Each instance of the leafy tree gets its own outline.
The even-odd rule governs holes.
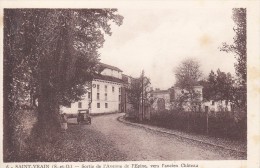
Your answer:
[[[209,75],[206,79],[200,80],[199,83],[202,87],[203,85],[203,98],[205,101],[214,100],[216,99],[217,92],[216,87],[217,89],[216,83],[217,85],[216,79],[216,75],[212,69]]]
[[[216,86],[217,84],[216,88],[217,88],[216,100],[221,100],[219,101],[225,100],[230,101],[228,100],[232,100],[232,93],[231,95],[233,84],[233,79],[230,73],[221,72],[218,68],[217,72],[216,83],[217,81]]]
[[[173,109],[179,110],[181,111],[185,110],[192,111],[196,111],[196,109],[195,108],[199,106],[197,105],[201,105],[201,93],[195,90],[196,89],[191,89],[190,91],[184,90],[179,94],[175,96],[175,101],[172,102],[172,105]]]
[[[236,104],[238,107],[246,111],[247,102],[246,100],[247,90],[246,92],[247,84],[247,64],[246,66],[247,60],[247,46],[246,48],[247,40],[246,41],[247,37],[246,29],[247,25],[246,12],[246,8],[234,8],[233,11],[233,21],[234,21],[236,25],[233,29],[234,30],[236,34],[234,38],[234,43],[230,45],[226,44],[228,43],[223,43],[221,48],[220,49],[221,51],[230,52],[234,53],[237,60],[237,64],[236,62],[235,65],[236,73],[238,77],[238,83],[239,85],[236,90],[237,90],[237,94],[241,95],[239,96],[234,96],[240,99],[236,101],[241,103]]]
[[[150,79],[144,75],[144,71],[143,71],[139,78],[133,78],[130,84],[130,86],[128,90],[127,89],[128,95],[128,100],[129,102],[132,106],[135,114],[132,114],[136,117],[138,117],[138,113],[140,109],[139,109],[141,105],[145,103],[149,103],[150,99],[150,89],[149,91],[150,85]]]
[[[14,117],[21,106],[28,98],[32,104],[37,105],[38,117],[38,121],[36,127],[36,132],[40,135],[47,135],[48,138],[59,129],[59,109],[60,105],[66,105],[67,103],[79,100],[86,91],[86,84],[91,81],[95,73],[99,55],[98,50],[104,44],[104,33],[111,35],[111,30],[110,25],[111,21],[118,25],[122,24],[123,17],[117,14],[117,9],[19,9],[5,9],[4,12],[4,122],[5,143],[12,147],[12,136],[15,126]]]
[[[199,62],[196,59],[192,58],[186,58],[175,70],[176,83],[175,85],[183,89],[187,89],[188,90],[193,89],[194,86],[198,84],[198,82],[202,75],[202,71],[201,73]]]
[[[189,59],[184,60],[175,70],[176,83],[175,86],[181,89],[182,93],[177,96],[179,97],[176,97],[176,102],[178,107],[180,108],[184,106],[189,107],[190,110],[193,110],[194,106],[198,105],[200,102],[201,93],[200,93],[193,88],[200,83],[199,82],[199,81],[202,75],[202,73],[200,69],[200,66],[198,61],[192,58],[187,58]]]
[[[231,101],[233,100],[233,94],[234,80],[230,73],[226,73],[221,71],[218,69],[216,74],[213,72],[215,71],[211,71],[207,79],[202,81],[200,81],[200,83],[203,87],[203,94],[204,100],[209,101],[209,100],[220,101],[224,100]]]

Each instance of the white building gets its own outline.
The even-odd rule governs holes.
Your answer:
[[[170,100],[171,96],[171,93],[169,89],[167,90],[161,90],[157,89],[151,93],[154,100],[153,105],[152,103],[152,108],[154,108],[156,110],[163,110],[165,109],[170,110],[171,104]]]
[[[122,70],[116,67],[101,63],[99,65],[99,72],[95,77],[91,83],[91,88],[89,92],[85,95],[83,96],[83,100],[82,100],[78,102],[72,103],[70,107],[62,107],[61,110],[63,113],[70,114],[76,114],[79,110],[88,109],[91,115],[92,114],[108,113],[117,112],[121,112],[122,103],[123,103],[121,96],[122,94],[122,89],[124,86],[124,82],[122,79]]]
[[[154,100],[152,107],[156,110],[161,110],[165,109],[170,110],[172,106],[175,101],[178,101],[178,98],[183,95],[188,91],[184,89],[182,89],[179,87],[173,87],[167,90],[161,90],[157,89],[151,93]],[[194,86],[193,90],[198,94],[197,100],[200,102],[204,101],[203,100],[202,89],[204,88],[201,86]],[[184,104],[184,109],[186,110],[190,110],[188,109],[189,105],[189,100],[185,103]]]
[[[226,100],[221,101],[217,101],[211,100],[203,103],[203,108],[205,112],[205,108],[208,108],[208,111],[213,112],[219,112],[228,111],[232,111],[232,104],[231,102]]]

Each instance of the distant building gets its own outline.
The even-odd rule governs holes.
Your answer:
[[[171,104],[171,93],[170,89],[166,90],[154,89],[156,90],[152,91],[151,95],[153,99],[154,103],[153,101],[152,107],[156,110],[163,110],[165,109],[170,110]]]
[[[170,110],[174,102],[175,102],[179,100],[177,99],[188,91],[184,89],[182,89],[179,87],[172,87],[171,89],[165,90],[156,89],[151,93],[154,101],[152,105],[152,107],[156,110],[163,110],[165,109]],[[202,91],[203,87],[201,86],[194,86],[194,91],[199,94],[197,98],[199,102],[202,102],[203,98]],[[186,104],[183,108],[186,110],[188,110],[189,99],[188,101],[187,99]]]
[[[156,111],[169,110],[174,106],[172,106],[178,99],[181,96],[187,91],[178,87],[172,87],[171,89],[165,90],[155,89],[151,94],[154,101],[153,100],[152,108]],[[205,111],[206,109],[210,112],[233,111],[232,110],[232,104],[231,102],[226,100],[220,101],[216,101],[212,100],[208,101],[203,101],[203,93],[202,91],[203,87],[201,86],[194,86],[194,91],[198,93],[199,97],[197,98],[199,103],[194,107],[196,112],[197,111]],[[184,110],[188,111],[190,107],[187,106],[189,102],[189,100],[183,105]]]
[[[206,107],[207,108],[209,112],[228,111],[232,111],[232,104],[231,102],[227,100],[219,101],[209,100],[211,101],[207,101],[203,103],[203,108],[205,112]]]
[[[108,113],[117,112],[121,112],[124,106],[125,102],[124,101],[124,97],[122,100],[122,93],[126,85],[124,80],[122,80],[122,70],[116,67],[109,65],[101,63],[99,65],[99,72],[94,78],[91,83],[91,89],[89,89],[88,93],[83,96],[83,100],[79,101],[80,102],[71,103],[70,107],[62,107],[61,110],[63,113],[74,114],[78,112],[78,110],[87,109],[89,110],[90,114]]]

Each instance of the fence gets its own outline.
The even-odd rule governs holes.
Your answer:
[[[246,113],[240,112],[229,112],[225,111],[213,112],[190,112],[178,111],[170,110],[172,111],[164,110],[164,111],[153,113],[151,113],[151,119],[149,122],[150,124],[159,126],[171,129],[175,129],[204,134],[207,134],[218,137],[226,137],[236,139],[245,139],[247,134],[247,120]]]

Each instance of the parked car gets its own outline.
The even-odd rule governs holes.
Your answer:
[[[91,124],[91,118],[89,114],[89,110],[87,109],[81,109],[83,110],[78,110],[77,121],[78,124],[82,124],[80,123],[85,124]]]

